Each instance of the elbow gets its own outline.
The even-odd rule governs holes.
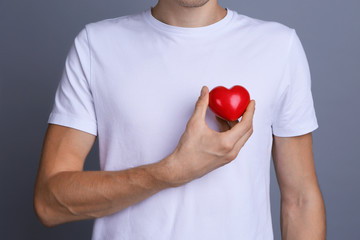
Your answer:
[[[282,206],[288,209],[299,209],[304,208],[307,204],[307,200],[300,196],[298,197],[291,197],[293,198],[285,197],[281,197],[281,202]]]
[[[45,193],[37,187],[36,186],[34,190],[33,203],[33,208],[36,215],[39,220],[44,227],[50,228],[60,224],[60,223],[56,221],[56,215],[54,218],[54,210],[51,206],[46,200],[46,198],[44,195]]]
[[[317,188],[312,188],[305,191],[300,191],[295,193],[289,194],[282,194],[281,199],[281,204],[290,209],[302,209],[315,204],[322,203],[323,201],[321,193],[319,189]]]
[[[46,216],[46,212],[44,204],[40,202],[41,201],[37,199],[39,198],[35,196],[34,198],[33,205],[34,210],[37,217],[43,226],[44,226],[48,228],[55,226],[49,221]]]
[[[47,183],[45,184],[41,184],[41,187],[37,186],[35,188],[33,198],[33,208],[37,217],[43,226],[50,228],[61,224],[79,219],[79,215],[75,212],[68,206],[59,201],[55,190],[51,187],[51,183]]]
[[[44,203],[40,200],[38,196],[35,196],[33,202],[33,206],[35,213],[42,225],[48,228],[50,228],[56,226],[56,224],[50,220],[48,213],[48,208],[45,203]]]

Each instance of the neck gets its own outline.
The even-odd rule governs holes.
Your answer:
[[[159,0],[157,4],[150,10],[153,16],[160,21],[169,25],[192,28],[197,27],[201,27],[209,25],[214,23],[224,18],[227,13],[225,9],[220,6],[217,2],[217,0]],[[199,2],[197,6],[195,2]]]

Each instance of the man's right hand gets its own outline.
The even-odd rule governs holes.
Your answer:
[[[215,131],[209,128],[205,121],[205,117],[208,106],[209,98],[209,90],[205,85],[201,91],[201,95],[196,104],[194,112],[187,124],[185,131],[181,137],[178,145],[173,153],[167,158],[163,159],[164,163],[168,170],[169,176],[169,180],[173,187],[177,187],[193,180],[199,178],[213,170],[222,166],[234,160],[245,143],[253,133],[253,117],[255,109],[255,101],[251,100],[240,121],[230,128],[231,129],[220,132]]]

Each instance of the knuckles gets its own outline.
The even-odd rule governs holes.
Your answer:
[[[248,130],[248,131],[250,134],[251,136],[252,134],[254,129],[253,128],[253,124],[251,121],[251,124]]]
[[[244,124],[246,125],[244,127],[249,130],[253,128],[253,123],[250,119],[248,122],[247,120]]]
[[[223,153],[227,153],[232,150],[234,145],[232,141],[231,141],[227,138],[221,138],[220,143],[220,149]]]
[[[238,153],[237,153],[233,151],[234,152],[229,153],[228,156],[228,160],[231,161],[235,159],[237,157]]]
[[[237,156],[238,154],[234,151],[232,151],[230,152],[224,156],[223,160],[225,164],[229,163],[234,160]]]

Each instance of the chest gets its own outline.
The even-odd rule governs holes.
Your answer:
[[[141,137],[148,136],[147,140],[156,139],[158,135],[168,136],[159,141],[176,143],[192,114],[202,86],[206,85],[211,89],[220,85],[230,88],[234,85],[242,85],[249,91],[251,99],[256,99],[256,116],[254,116],[254,126],[258,125],[258,129],[270,126],[274,101],[277,95],[277,90],[282,71],[282,66],[278,61],[274,60],[271,49],[267,51],[261,51],[257,48],[252,48],[250,43],[238,44],[235,38],[231,41],[219,43],[211,42],[192,44],[182,44],[176,41],[161,40],[149,43],[136,42],[120,48],[114,47],[112,51],[99,53],[93,64],[92,78],[95,105],[99,124],[106,126],[117,124],[119,131],[126,131],[128,135]],[[207,122],[212,129],[217,130],[217,124],[213,115],[208,109]]]

